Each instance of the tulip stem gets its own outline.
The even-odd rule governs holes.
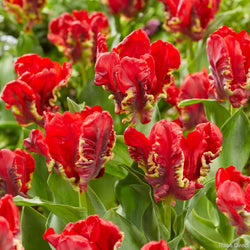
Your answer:
[[[169,232],[169,239],[171,239],[171,220],[172,212],[171,214],[172,207],[171,205],[172,199],[168,199],[164,200],[162,204],[163,204],[164,218],[163,217],[164,223],[166,227]]]
[[[188,48],[189,52],[189,57],[191,62],[194,58],[193,45],[192,47],[193,43],[192,40],[188,38],[187,41]]]
[[[87,201],[86,192],[85,191],[81,191],[80,193],[79,191],[79,206],[82,207],[86,208],[86,209],[88,213]]]
[[[80,71],[82,78],[82,88],[84,88],[86,84],[87,80],[86,69],[84,61],[81,61],[80,64]]]

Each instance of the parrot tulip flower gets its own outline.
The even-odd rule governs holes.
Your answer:
[[[146,181],[153,187],[154,195],[156,202],[168,199],[187,200],[191,198],[197,189],[203,187],[202,182],[210,170],[210,164],[213,159],[217,157],[222,149],[222,134],[217,126],[210,122],[197,125],[195,130],[189,133],[185,139],[183,132],[180,126],[173,122],[169,122],[166,120],[161,120],[153,126],[150,133],[147,137],[142,133],[131,127],[126,128],[124,135],[125,143],[129,148],[129,153],[132,159],[135,160],[144,171]]]
[[[230,28],[224,25],[216,31],[210,35],[207,41],[207,54],[211,72],[209,76],[210,79],[215,88],[217,101],[222,101],[229,100],[233,107],[237,108],[242,105],[244,106],[248,100],[250,93],[250,77],[249,73],[250,65],[250,37],[243,29],[241,32],[237,33]]]
[[[71,15],[66,12],[62,14],[57,18],[52,19],[49,24],[49,32],[47,36],[51,43],[55,44],[57,46],[58,50],[62,52],[66,57],[70,59],[72,64],[74,64],[81,60],[84,61],[84,65],[88,66],[95,61],[96,55],[96,42],[98,33],[109,34],[109,25],[107,16],[101,12],[94,12],[89,16],[87,11],[81,10],[80,11],[74,10]]]
[[[246,234],[250,235],[250,177],[244,175],[238,170],[234,166],[230,166],[225,169],[219,168],[216,174],[216,182],[217,198],[216,203],[221,212],[222,212],[226,215],[230,222],[236,229],[236,233],[239,235]]]
[[[41,23],[42,21],[42,16],[41,11],[44,6],[45,6],[46,2],[46,0],[3,0],[3,5],[8,12],[13,13],[16,17],[18,23],[24,23],[25,25],[25,32],[29,32],[36,22],[37,23]]]
[[[178,33],[178,40],[183,40],[183,36],[186,36],[190,38],[194,41],[197,41],[203,38],[205,31],[209,23],[214,17],[214,16],[218,11],[221,0],[202,1],[200,0],[174,0],[176,1],[168,0],[157,0],[164,4],[165,12],[166,12],[165,19],[166,17],[165,23],[165,27],[168,32]]]
[[[180,56],[179,52],[172,44],[159,40],[151,44],[147,34],[141,29],[133,32],[128,36],[116,47],[110,52],[103,52],[103,38],[101,43],[98,43],[98,48],[101,47],[102,52],[97,59],[95,67],[95,84],[99,86],[103,85],[105,89],[109,91],[116,104],[115,109],[116,114],[126,113],[127,117],[122,122],[128,122],[133,125],[137,123],[137,114],[142,124],[150,122],[153,110],[153,105],[160,97],[166,97],[165,87],[170,84],[173,80],[172,70],[178,68],[180,64]]]
[[[142,250],[170,250],[167,243],[165,241],[161,239],[160,242],[156,241],[151,241],[144,245],[141,249]]]
[[[33,122],[43,127],[44,122],[43,111],[49,111],[54,112],[60,108],[54,103],[57,99],[56,94],[59,92],[60,88],[66,85],[72,71],[71,65],[67,62],[64,62],[61,68],[58,62],[54,62],[47,58],[42,58],[35,54],[27,54],[18,58],[14,65],[15,70],[18,76],[17,76],[16,80],[7,83],[3,90],[1,97],[6,104],[6,109],[12,108],[12,111],[17,121],[21,125],[26,126]]]
[[[32,175],[35,170],[35,161],[33,157],[27,152],[17,148],[13,151],[8,149],[4,149],[0,150],[0,198],[6,194],[10,194],[14,196],[18,195],[27,196],[27,191],[29,190],[31,181]]]
[[[81,249],[96,249],[115,250],[119,248],[122,242],[123,237],[123,233],[119,231],[119,229],[113,222],[107,221],[101,218],[96,215],[91,215],[84,220],[80,220],[75,223],[71,223],[67,224],[65,228],[61,234],[55,234],[53,228],[50,228],[44,233],[43,238],[49,242],[56,249],[70,249],[74,250]]]
[[[103,111],[100,106],[95,106],[91,108],[87,106],[79,113],[75,113],[73,114],[67,111],[63,114],[57,113],[45,113],[45,138],[40,130],[31,130],[30,137],[24,140],[24,146],[29,150],[40,154],[46,157],[47,162],[49,169],[54,166],[55,169],[71,184],[77,189],[86,191],[89,180],[92,179],[101,177],[104,173],[104,165],[113,155],[112,151],[115,141],[115,134],[111,115],[107,111]]]

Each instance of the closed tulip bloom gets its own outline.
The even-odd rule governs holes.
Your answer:
[[[217,126],[210,122],[197,125],[195,130],[189,133],[185,139],[183,132],[180,126],[173,122],[169,122],[166,120],[161,120],[154,125],[147,137],[142,133],[131,127],[126,128],[124,135],[125,144],[128,145],[130,157],[144,170],[146,181],[153,187],[154,195],[156,202],[167,199],[188,200],[193,196],[196,190],[203,187],[202,182],[210,170],[210,162],[218,156],[222,148],[222,136],[221,132]]]
[[[156,241],[151,241],[144,245],[141,249],[142,250],[169,250],[168,244],[163,240],[161,238],[160,242]]]
[[[216,97],[218,101],[222,101],[229,100],[232,106],[236,108],[246,104],[249,98],[250,92],[250,75],[249,71],[250,67],[250,37],[243,29],[241,32],[237,33],[232,29],[226,26],[223,26],[211,34],[207,41],[207,54],[211,72],[209,76],[210,80],[215,87]]]
[[[217,197],[216,203],[221,212],[222,212],[226,215],[230,222],[236,229],[236,233],[239,235],[246,234],[250,235],[250,177],[244,175],[238,170],[234,166],[230,166],[225,169],[219,168],[216,174],[216,183]]]

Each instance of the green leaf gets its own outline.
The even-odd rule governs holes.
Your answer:
[[[52,192],[54,202],[57,204],[63,204],[77,207],[79,204],[78,192],[75,191],[62,177],[58,175],[54,169],[52,169],[52,171],[49,176],[48,181],[48,185]]]
[[[36,165],[35,171],[33,174],[31,183],[31,187],[29,191],[28,190],[28,195],[32,197],[38,196],[42,199],[49,200],[51,200],[51,192],[47,184],[47,181],[49,174],[45,159],[43,156],[36,154],[33,155]]]
[[[23,56],[24,54],[33,53],[43,56],[43,50],[37,38],[37,36],[21,31],[19,37],[18,36],[17,51],[17,55],[19,56]]]
[[[231,165],[235,166],[238,170],[242,170],[247,162],[250,154],[250,124],[248,119],[242,109],[239,109],[223,126],[221,129],[223,136],[222,152],[221,152],[219,157],[215,159],[211,165],[211,173],[214,177],[218,168],[221,167],[225,168]]]
[[[78,104],[68,97],[67,96],[67,101],[68,107],[70,112],[73,113],[77,112],[80,113],[82,109],[83,111],[85,104],[86,103]]]
[[[120,228],[118,229],[123,232],[124,236],[121,247],[120,246],[119,250],[137,250],[141,248],[147,241],[145,237],[138,229],[135,225],[127,220],[122,216],[112,209],[108,211],[107,212],[103,218],[106,220],[111,221]]]
[[[243,235],[237,238],[229,244],[224,244],[227,246],[227,250],[245,250],[250,248],[250,236],[246,235]]]
[[[1,119],[0,120],[0,124],[3,124],[7,122],[13,122],[17,123],[13,114],[10,109],[6,109],[5,105],[5,101],[4,103],[3,100],[0,99],[0,115]]]
[[[46,218],[32,208],[28,207],[24,207],[22,211],[21,223],[22,243],[25,249],[26,250],[34,250],[34,248],[37,250],[51,250],[47,241],[44,240],[42,236],[46,230],[45,223],[46,225]]]
[[[106,211],[105,207],[100,199],[92,189],[89,185],[88,187],[88,191],[87,189],[86,193],[87,207],[88,215],[92,215],[97,214],[101,217],[106,213]]]
[[[75,207],[67,205],[57,204],[51,203],[53,202],[45,201],[41,200],[39,197],[35,197],[31,199],[27,199],[20,196],[15,196],[14,199],[15,204],[19,206],[26,206],[30,207],[33,206],[40,206],[50,211],[62,219],[66,224],[70,222],[75,222],[81,219],[86,217],[87,215],[86,209],[84,208]]]
[[[189,99],[181,101],[178,106],[180,107],[184,107],[190,105],[198,103],[203,103],[208,120],[220,127],[230,118],[230,113],[220,104],[215,100],[213,99],[197,99],[193,98],[195,99]]]
[[[20,137],[22,129],[16,122],[7,122],[0,124],[0,149],[5,148],[9,148],[13,150],[15,149]]]

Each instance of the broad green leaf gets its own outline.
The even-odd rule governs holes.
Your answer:
[[[81,111],[82,110],[83,110],[85,105],[84,103],[80,104],[78,104],[68,97],[67,98],[67,102],[69,110],[71,113],[75,113],[76,112],[80,113]]]
[[[189,99],[181,101],[178,106],[180,107],[184,107],[190,105],[198,103],[203,103],[203,104],[205,108],[206,115],[209,121],[213,122],[215,124],[219,127],[221,127],[230,117],[230,113],[220,104],[215,100],[213,99],[197,99],[193,98],[195,99]]]
[[[75,191],[62,177],[58,175],[54,169],[52,169],[52,171],[49,176],[48,181],[48,185],[52,193],[54,202],[57,204],[63,204],[77,207],[78,205],[79,207],[79,201],[78,192]]]
[[[116,176],[112,175],[109,174],[105,172],[103,176],[101,178],[90,180],[89,184],[88,185],[95,193],[99,198],[107,210],[108,209],[118,206],[117,205],[117,200],[115,192],[115,186],[117,182],[120,178]]]
[[[28,192],[29,196],[32,197],[38,196],[42,199],[49,200],[51,200],[51,192],[47,184],[47,181],[49,174],[45,159],[43,156],[36,154],[33,155],[33,156],[35,160],[36,167],[32,177],[31,186],[30,190]]]
[[[75,222],[83,218],[86,218],[87,213],[85,208],[75,207],[67,205],[57,204],[51,203],[53,202],[45,201],[41,200],[39,197],[35,197],[31,199],[27,199],[20,196],[16,196],[14,199],[15,204],[19,206],[26,206],[30,207],[35,206],[40,206],[47,209],[62,219],[65,223],[74,222]]]
[[[235,166],[240,172],[244,167],[249,157],[250,153],[250,124],[248,119],[242,109],[240,109],[229,119],[228,119],[221,129],[223,136],[222,152],[221,152],[219,157],[215,159],[211,165],[211,175],[215,176],[217,169],[221,167],[225,168],[231,165]]]
[[[86,191],[87,209],[88,215],[92,215],[97,214],[101,217],[106,213],[106,211],[105,207],[100,199],[92,189],[89,185],[88,187],[88,190]]]
[[[153,241],[154,240],[159,241],[160,239],[160,230],[159,223],[160,223],[155,212],[154,206],[151,203],[146,209],[142,217],[142,228],[145,235],[149,241]]]
[[[124,236],[121,247],[120,246],[119,250],[137,250],[141,248],[147,241],[144,235],[138,229],[135,225],[127,220],[122,216],[112,209],[108,211],[107,212],[103,218],[108,221],[112,221],[115,225],[119,227],[119,230],[123,232]]]
[[[63,230],[67,224],[68,223],[66,223],[59,217],[52,213],[50,213],[47,220],[46,225],[47,228],[53,228],[55,232],[56,233],[60,234]]]
[[[46,230],[45,223],[46,225],[46,217],[42,216],[42,215],[32,208],[28,207],[24,207],[22,211],[21,222],[22,243],[25,249],[26,250],[51,250],[47,241],[45,241],[42,237]]]

